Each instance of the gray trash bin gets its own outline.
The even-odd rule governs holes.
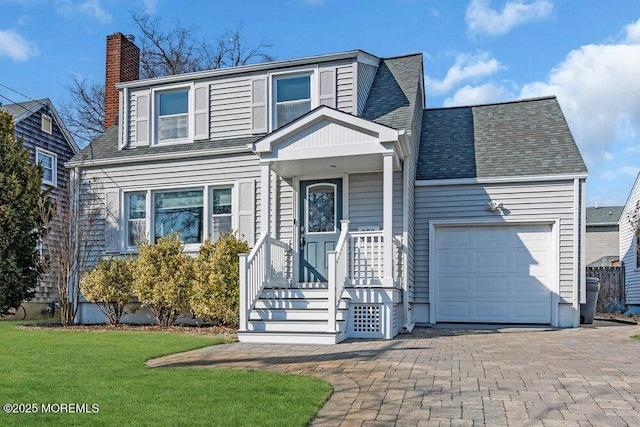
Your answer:
[[[593,277],[586,277],[586,303],[580,305],[580,313],[581,323],[592,324],[594,319],[597,303],[599,288],[599,278]]]

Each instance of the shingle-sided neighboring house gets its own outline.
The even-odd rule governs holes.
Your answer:
[[[50,197],[57,205],[69,205],[68,194],[66,190],[70,175],[69,170],[63,166],[80,150],[49,99],[41,99],[27,102],[2,105],[0,108],[8,112],[13,116],[15,125],[15,137],[23,140],[23,147],[29,150],[33,162],[42,164],[43,170],[43,190],[50,190]],[[51,301],[57,299],[57,292],[51,278],[46,273],[40,281],[34,298],[28,303],[22,304],[32,313],[37,313]],[[42,241],[42,253],[46,258],[49,246],[59,237],[60,229],[54,221],[50,234]]]
[[[609,267],[619,263],[620,258],[619,253],[619,225],[618,223],[624,208],[623,206],[605,206],[603,207],[587,207],[586,214],[586,259],[587,267]]]
[[[180,231],[187,251],[196,251],[205,239],[216,239],[220,232],[235,230],[251,244],[252,252],[241,260],[241,301],[239,337],[241,341],[334,343],[348,337],[390,338],[419,324],[451,322],[544,324],[572,328],[579,323],[579,304],[584,298],[584,191],[587,172],[555,97],[473,107],[425,110],[422,54],[382,58],[357,50],[339,53],[118,84],[119,122],[68,163],[85,179],[98,179],[103,185],[99,197],[105,216],[101,256],[135,253],[140,239],[154,240],[172,231]],[[104,321],[97,308],[83,302],[79,319],[84,322]]]
[[[624,280],[625,302],[629,308],[629,312],[635,314],[640,313],[640,246],[638,243],[638,238],[632,225],[633,219],[637,217],[640,207],[640,174],[638,174],[619,220],[619,237],[620,235],[619,247],[620,261],[624,268]]]

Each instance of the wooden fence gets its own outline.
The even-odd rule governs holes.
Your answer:
[[[586,267],[586,277],[596,277],[600,279],[600,286],[596,311],[599,312],[605,312],[607,307],[613,302],[625,304],[624,285],[624,271],[623,267]]]

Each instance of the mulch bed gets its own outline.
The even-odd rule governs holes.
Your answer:
[[[121,331],[163,332],[198,335],[217,336],[223,336],[235,339],[237,336],[237,329],[223,326],[203,325],[185,325],[165,327],[154,325],[126,324],[121,324],[114,326],[106,324],[72,325],[64,326],[60,323],[36,323],[19,326],[19,328],[29,328],[47,330],[53,329],[62,330],[92,332]]]

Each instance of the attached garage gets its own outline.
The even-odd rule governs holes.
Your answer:
[[[502,225],[440,226],[434,227],[432,254],[432,295],[436,322],[498,323],[521,324],[551,324],[553,294],[556,287],[555,272],[555,262],[557,258],[551,224]]]

